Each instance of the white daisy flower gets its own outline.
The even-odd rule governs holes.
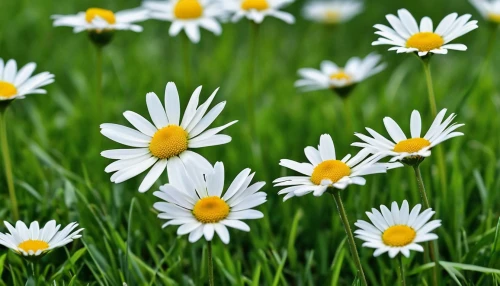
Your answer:
[[[345,67],[345,68],[338,67],[336,64],[330,61],[323,61],[319,70],[311,68],[303,68],[298,71],[298,73],[302,78],[295,82],[295,86],[303,91],[311,91],[329,89],[340,91],[345,88],[352,87],[358,83],[380,72],[385,69],[386,65],[385,63],[380,63],[381,57],[380,55],[373,53],[362,59],[355,57],[349,59]]]
[[[225,192],[223,191],[224,185],[224,164],[218,161],[212,170],[204,175],[194,169],[187,167],[189,175],[184,171],[177,169],[176,176],[170,181],[175,183],[162,186],[154,195],[166,202],[154,203],[154,208],[160,212],[159,218],[168,220],[162,227],[173,225],[180,225],[177,231],[177,235],[184,235],[189,233],[189,242],[197,242],[203,235],[207,241],[212,241],[215,232],[225,244],[229,243],[230,239],[227,227],[234,228],[245,231],[250,231],[250,227],[241,220],[250,219],[258,219],[263,217],[262,212],[251,209],[266,202],[266,193],[258,191],[264,186],[266,182],[260,182],[250,185],[255,173],[250,174],[250,169],[245,169],[239,173]]]
[[[458,17],[457,13],[450,14],[441,21],[435,30],[433,28],[433,21],[428,17],[421,18],[420,27],[414,17],[405,9],[400,9],[397,16],[390,14],[386,16],[392,28],[379,24],[373,26],[380,31],[374,32],[382,37],[371,44],[373,45],[393,45],[389,50],[394,50],[398,53],[409,53],[414,52],[423,57],[430,53],[435,54],[447,54],[448,50],[455,50],[464,51],[468,48],[463,44],[448,44],[453,40],[477,28],[477,21],[468,21],[472,16],[468,14]]]
[[[410,212],[408,203],[405,199],[402,204],[400,210],[397,203],[393,202],[390,211],[386,206],[381,205],[381,212],[372,207],[372,212],[366,212],[371,222],[371,223],[359,219],[355,224],[359,229],[355,230],[356,237],[364,241],[363,247],[374,248],[374,256],[376,257],[386,252],[393,258],[400,252],[406,257],[410,257],[410,250],[422,252],[425,250],[419,243],[438,239],[437,234],[429,233],[441,225],[441,220],[434,220],[429,222],[430,218],[436,213],[430,208],[420,213],[421,208],[420,204],[416,205]]]
[[[499,24],[500,22],[500,0],[470,0],[471,4],[478,10],[482,17],[487,20],[491,22]]]
[[[313,192],[313,196],[320,196],[329,188],[344,189],[351,184],[364,185],[366,181],[363,176],[372,174],[385,173],[389,169],[401,167],[400,163],[385,164],[376,162],[381,158],[378,156],[367,157],[371,153],[366,150],[362,150],[355,156],[351,158],[350,154],[346,155],[342,160],[337,160],[334,144],[330,135],[325,134],[320,137],[320,143],[317,149],[310,146],[305,148],[305,154],[310,163],[300,163],[290,160],[282,159],[279,164],[302,174],[304,176],[292,176],[279,178],[274,181],[276,187],[287,186],[277,194],[286,194],[284,201],[295,196],[302,196]]]
[[[0,101],[7,101],[24,98],[28,94],[46,94],[46,90],[42,89],[43,86],[50,84],[54,82],[54,75],[48,72],[44,72],[33,76],[32,75],[36,67],[36,63],[29,63],[20,69],[18,71],[16,61],[12,59],[8,60],[6,64],[4,64],[4,60],[0,57]]]
[[[279,10],[289,4],[294,2],[294,0],[225,0],[224,6],[227,11],[232,14],[232,21],[236,22],[240,20],[244,17],[259,24],[263,22],[264,18],[267,16],[271,16],[279,19],[289,24],[293,24],[296,20],[292,14],[285,12]]]
[[[170,0],[168,1],[147,1],[142,4],[145,8],[150,10],[151,17],[155,19],[172,22],[169,31],[170,36],[174,36],[178,35],[180,31],[184,30],[189,39],[194,43],[198,43],[200,40],[200,27],[212,32],[216,35],[220,35],[222,32],[222,28],[217,18],[221,17],[226,13],[218,1],[208,0]]]
[[[458,128],[465,125],[455,123],[451,124],[456,115],[452,113],[447,119],[443,121],[445,115],[447,110],[443,109],[438,113],[431,126],[422,139],[421,134],[422,125],[420,113],[415,110],[411,113],[410,126],[411,138],[408,139],[398,124],[392,118],[388,117],[384,117],[384,125],[392,140],[389,140],[370,128],[366,128],[372,137],[367,136],[359,133],[354,134],[364,142],[353,143],[352,145],[370,150],[373,153],[380,155],[384,157],[391,156],[391,162],[398,161],[404,161],[410,164],[412,159],[422,159],[431,155],[431,149],[437,145],[447,140],[464,134],[460,132],[453,132]]]
[[[17,221],[15,228],[9,222],[3,221],[10,233],[0,233],[0,244],[24,256],[37,256],[42,255],[56,248],[61,247],[81,237],[82,228],[75,230],[78,226],[78,223],[73,222],[68,225],[62,230],[59,231],[61,225],[56,225],[56,220],[48,221],[43,228],[40,228],[37,221],[31,222],[29,229],[24,222]]]
[[[139,22],[149,19],[148,11],[141,9],[130,9],[114,13],[113,11],[100,8],[89,8],[84,12],[80,12],[75,15],[54,15],[50,18],[54,19],[53,26],[64,26],[73,27],[74,34],[84,31],[95,31],[97,32],[119,30],[130,30],[136,32],[140,32],[144,29],[142,27],[133,23]]]
[[[130,111],[124,112],[124,116],[137,130],[125,126],[114,124],[101,124],[101,133],[108,138],[123,145],[135,147],[131,149],[121,149],[104,151],[100,154],[106,158],[117,160],[106,167],[105,172],[115,172],[111,177],[111,182],[120,183],[138,175],[152,167],[142,182],[139,188],[139,192],[147,192],[166,168],[170,178],[175,169],[185,165],[194,165],[203,170],[209,170],[213,167],[205,158],[190,150],[205,147],[225,144],[231,142],[231,137],[227,135],[217,134],[238,121],[233,121],[217,128],[207,129],[215,120],[225,107],[226,102],[219,103],[207,113],[208,109],[218,90],[214,91],[207,101],[198,107],[199,97],[201,90],[201,86],[196,89],[192,95],[182,119],[180,117],[180,109],[179,96],[175,83],[169,82],[166,87],[165,94],[165,109],[156,94],[152,92],[147,94],[146,101],[149,113],[153,124],[137,113]]]
[[[355,16],[361,13],[363,9],[363,3],[357,1],[335,0],[333,1],[312,1],[308,2],[304,5],[303,12],[303,16],[307,19],[311,21],[322,23],[331,24],[336,24],[340,23],[345,22],[351,19]]]

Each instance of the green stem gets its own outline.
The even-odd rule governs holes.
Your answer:
[[[17,221],[19,218],[18,206],[16,196],[14,185],[14,181],[13,177],[11,160],[10,156],[7,136],[6,123],[6,109],[2,108],[0,111],[0,143],[4,161],[5,172],[12,210],[12,217],[14,221]]]
[[[256,133],[255,110],[255,96],[256,92],[255,77],[255,70],[257,59],[257,50],[259,34],[259,24],[251,21],[251,32],[250,55],[250,59],[248,75],[249,83],[249,91],[247,100],[248,116],[249,123],[250,127],[250,133],[252,138],[256,138]]]
[[[352,113],[350,104],[350,100],[347,98],[343,98],[344,108],[344,113],[346,124],[347,127],[350,134],[354,133],[354,128],[352,118]]]
[[[403,259],[403,255],[400,254],[399,257],[398,262],[399,260],[399,267],[401,279],[401,284],[402,286],[406,286],[406,280],[404,268]]]
[[[97,110],[98,110],[100,116],[102,113],[102,93],[103,71],[103,48],[100,46],[96,46],[96,77],[97,75],[96,82],[96,103],[98,106]]]
[[[184,62],[185,80],[186,90],[189,90],[191,83],[191,64],[190,41],[186,34],[182,37],[183,39],[183,54]]]
[[[209,284],[210,286],[214,286],[214,280],[213,263],[212,246],[211,241],[208,241],[208,253],[207,257],[208,261],[208,268]]]
[[[351,254],[356,265],[358,269],[359,277],[363,285],[368,285],[366,279],[362,266],[356,246],[355,242],[345,210],[340,195],[340,190],[333,189],[332,194],[334,199],[345,230],[347,236]]]
[[[428,200],[420,169],[418,165],[413,166],[413,167],[422,201],[425,209],[429,209],[430,207],[429,200]],[[429,255],[431,259],[435,264],[434,268],[433,269],[433,285],[438,285],[438,279],[439,265],[434,246],[433,242],[432,241],[428,243],[429,249]]]

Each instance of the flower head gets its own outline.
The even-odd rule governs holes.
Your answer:
[[[226,0],[224,4],[224,8],[232,15],[232,21],[236,22],[240,20],[244,17],[258,24],[262,23],[266,16],[271,16],[279,19],[289,24],[293,24],[296,21],[292,14],[279,10],[289,4],[294,2],[294,0]]]
[[[343,91],[372,76],[382,71],[386,66],[386,64],[380,64],[381,56],[373,53],[362,59],[356,57],[349,59],[345,67],[345,68],[338,67],[336,64],[330,61],[323,61],[319,70],[311,68],[304,68],[299,70],[298,73],[302,78],[295,82],[295,86],[304,91],[309,91],[331,89],[338,92],[343,96]]]
[[[379,210],[372,208],[372,212],[365,212],[372,223],[363,220],[359,220],[354,224],[359,228],[355,231],[356,237],[364,241],[363,247],[373,248],[376,249],[374,253],[375,257],[387,252],[392,259],[400,252],[406,257],[410,257],[410,250],[422,252],[424,251],[423,247],[417,243],[435,240],[439,237],[435,233],[429,233],[441,225],[441,220],[428,221],[435,213],[431,208],[427,209],[420,213],[421,208],[420,204],[416,205],[410,212],[408,203],[405,199],[399,209],[397,202],[393,202],[390,210],[382,204]]]
[[[230,239],[227,227],[234,228],[245,231],[250,231],[250,227],[241,220],[262,218],[263,214],[259,211],[251,209],[266,202],[266,193],[258,191],[265,185],[264,181],[250,185],[255,173],[250,174],[250,169],[245,169],[238,174],[224,193],[224,164],[218,161],[213,168],[204,175],[195,169],[188,167],[187,172],[182,169],[177,169],[176,175],[170,179],[170,183],[161,187],[161,189],[153,194],[163,201],[154,204],[154,208],[160,212],[159,218],[169,220],[162,226],[175,225],[180,225],[177,232],[178,235],[184,235],[189,233],[189,242],[195,242],[204,236],[207,241],[212,241],[215,232],[225,244],[229,243]]]
[[[33,76],[32,75],[36,67],[36,63],[30,63],[18,70],[16,60],[10,59],[5,65],[3,59],[0,58],[0,102],[5,101],[10,101],[16,99],[22,99],[28,94],[46,94],[46,90],[42,89],[43,86],[50,84],[54,82],[54,75],[48,72],[44,72]]]
[[[290,160],[284,159],[280,161],[280,165],[286,167],[304,175],[301,176],[292,176],[279,178],[274,181],[276,187],[287,186],[277,194],[286,194],[284,201],[295,196],[302,196],[312,192],[314,196],[320,196],[329,188],[343,189],[352,184],[363,185],[367,182],[362,176],[379,173],[385,173],[389,169],[403,166],[398,163],[389,164],[377,163],[380,158],[379,156],[374,156],[368,157],[370,152],[366,150],[362,150],[355,156],[351,158],[350,154],[346,156],[341,160],[337,160],[334,144],[330,135],[325,134],[320,137],[320,142],[318,149],[309,146],[305,148],[305,154],[310,163],[300,163]]]
[[[357,1],[336,0],[332,1],[314,1],[308,2],[304,5],[303,12],[303,16],[307,19],[316,22],[328,24],[336,24],[348,21],[355,16],[362,12],[363,8],[363,3]]]
[[[4,225],[6,226],[10,233],[0,233],[0,244],[11,249],[17,253],[26,256],[37,256],[42,255],[56,248],[61,247],[81,237],[82,228],[75,230],[78,226],[78,223],[71,223],[64,228],[63,230],[59,231],[61,225],[56,225],[56,220],[48,221],[43,228],[40,228],[37,221],[31,222],[29,230],[26,224],[20,221],[16,223],[15,228],[8,222],[4,221]]]
[[[447,110],[443,109],[438,113],[431,126],[425,135],[421,137],[422,122],[419,111],[414,110],[411,115],[410,124],[411,138],[408,139],[397,123],[391,117],[384,117],[384,123],[385,127],[390,136],[393,141],[391,141],[370,128],[366,128],[372,137],[357,133],[355,135],[364,142],[353,143],[352,146],[364,148],[375,154],[385,157],[391,156],[391,162],[400,161],[411,164],[413,160],[420,161],[431,155],[431,149],[437,145],[447,140],[464,134],[460,132],[455,132],[456,129],[464,125],[455,123],[451,124],[456,115],[452,114],[445,120],[443,120]]]
[[[170,82],[166,85],[165,96],[165,108],[155,93],[147,93],[146,102],[153,124],[137,113],[130,111],[124,112],[124,116],[137,130],[117,124],[101,124],[101,133],[110,139],[124,145],[134,147],[130,149],[121,149],[104,151],[100,154],[106,158],[117,160],[106,167],[105,172],[115,172],[111,177],[111,181],[117,183],[123,182],[142,173],[152,167],[139,188],[139,192],[146,192],[153,185],[166,168],[170,178],[173,171],[183,165],[193,165],[203,170],[210,170],[212,166],[205,158],[190,150],[198,148],[225,144],[231,141],[231,137],[227,135],[217,134],[238,121],[234,121],[216,128],[206,130],[215,120],[225,107],[225,102],[221,102],[207,113],[208,108],[217,93],[218,89],[211,95],[207,101],[198,107],[199,97],[201,90],[201,86],[196,89],[192,95],[182,119],[180,115],[180,105],[178,92],[174,83]]]
[[[379,24],[374,26],[378,31],[374,33],[381,36],[378,40],[372,43],[372,45],[389,45],[393,46],[389,50],[394,50],[398,53],[410,53],[414,52],[422,57],[430,54],[447,54],[448,50],[455,50],[464,51],[468,48],[462,44],[448,44],[453,40],[477,28],[477,21],[468,21],[472,16],[468,14],[458,17],[457,13],[450,14],[441,21],[435,30],[433,28],[433,21],[428,17],[421,18],[420,27],[414,17],[405,9],[400,9],[397,16],[390,14],[386,16],[392,28]]]
[[[486,20],[493,23],[500,24],[500,0],[470,0],[471,3]]]
[[[174,36],[178,35],[180,31],[184,30],[191,41],[197,44],[200,40],[200,27],[212,32],[216,35],[220,35],[222,32],[222,28],[217,19],[224,16],[226,13],[222,7],[220,2],[211,0],[175,0],[171,1],[144,1],[143,6],[150,11],[151,17],[155,19],[172,22],[169,32],[170,36]]]

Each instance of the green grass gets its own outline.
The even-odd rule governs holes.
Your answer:
[[[258,48],[256,114],[259,148],[253,147],[245,111],[248,88],[249,23],[225,24],[221,38],[203,31],[201,44],[192,47],[191,86],[185,86],[182,40],[168,36],[168,24],[152,20],[144,23],[144,33],[120,32],[104,53],[104,84],[102,106],[95,102],[95,51],[84,33],[74,35],[70,28],[51,28],[50,14],[73,14],[93,5],[118,10],[139,6],[139,1],[89,1],[88,6],[71,1],[20,0],[0,2],[0,56],[5,59],[15,58],[21,66],[33,60],[38,64],[37,72],[50,71],[56,75],[56,82],[47,88],[49,94],[32,96],[12,104],[8,116],[9,137],[21,217],[24,222],[56,220],[63,224],[77,220],[85,230],[82,239],[44,257],[33,270],[23,259],[4,249],[0,250],[0,285],[91,285],[202,285],[207,282],[206,244],[201,241],[191,245],[185,237],[177,237],[175,226],[164,229],[151,206],[156,200],[151,191],[141,195],[137,190],[143,176],[118,185],[111,184],[103,169],[110,161],[99,156],[100,151],[119,147],[99,134],[99,124],[105,122],[127,124],[121,113],[128,110],[146,114],[145,94],[151,90],[162,96],[167,81],[175,81],[181,93],[181,105],[185,106],[192,91],[203,84],[202,98],[207,98],[216,87],[222,87],[215,102],[227,100],[227,106],[215,125],[237,119],[241,121],[225,132],[233,137],[232,143],[200,151],[212,162],[223,161],[226,167],[226,183],[245,167],[256,170],[256,179],[267,181],[268,203],[258,208],[266,214],[264,219],[249,222],[251,233],[230,230],[231,242],[227,247],[215,238],[214,245],[216,285],[353,285],[355,269],[333,200],[330,196],[293,198],[284,204],[270,182],[288,172],[277,164],[281,158],[305,161],[304,147],[318,145],[320,134],[331,133],[339,156],[359,151],[349,145],[356,140],[346,125],[342,100],[329,92],[298,93],[293,85],[298,67],[318,67],[321,60],[330,59],[342,65],[350,56],[364,56],[374,50],[383,54],[389,68],[357,87],[350,99],[354,129],[361,132],[366,125],[383,132],[383,116],[390,116],[408,129],[411,110],[420,110],[426,127],[432,123],[422,66],[414,56],[386,52],[386,47],[372,47],[374,24],[387,22],[383,16],[405,6],[418,18],[428,15],[436,22],[451,12],[472,13],[481,27],[459,39],[469,47],[468,52],[450,52],[449,56],[434,56],[432,64],[438,107],[458,113],[457,121],[467,123],[462,129],[466,136],[443,143],[447,172],[447,194],[440,188],[436,156],[429,157],[421,166],[430,200],[443,224],[437,231],[440,257],[443,261],[474,265],[478,267],[445,263],[441,268],[442,285],[499,285],[500,276],[482,268],[500,269],[500,159],[500,101],[498,77],[498,52],[464,105],[457,108],[463,93],[472,83],[486,51],[488,32],[487,25],[467,1],[419,1],[407,2],[389,0],[369,1],[364,13],[342,26],[329,28],[307,22],[299,17],[296,25],[287,25],[275,19],[266,19],[262,26]],[[380,205],[407,199],[411,206],[421,202],[411,168],[401,168],[385,175],[369,176],[365,187],[349,187],[342,195],[350,220],[366,219],[364,212]],[[370,285],[392,285],[397,282],[396,263],[385,255],[373,259],[371,250],[362,248],[358,239],[358,247]],[[424,285],[430,271],[424,254],[413,253],[406,261],[409,285]],[[10,220],[9,200],[2,164],[0,218]],[[303,1],[298,1],[288,9],[298,16]]]

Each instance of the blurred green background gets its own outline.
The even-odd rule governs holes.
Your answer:
[[[248,70],[250,23],[245,20],[223,24],[223,33],[219,38],[203,30],[200,45],[190,45],[192,85],[186,86],[183,56],[182,37],[168,37],[168,23],[152,20],[142,23],[144,33],[117,32],[113,41],[104,51],[103,99],[101,103],[95,101],[95,50],[85,33],[73,34],[71,27],[52,28],[52,14],[73,14],[91,7],[100,7],[117,11],[140,6],[140,0],[105,1],[1,0],[0,5],[0,58],[17,60],[19,66],[32,61],[38,63],[37,72],[49,71],[55,74],[57,82],[47,87],[48,94],[31,96],[13,103],[8,115],[9,136],[21,218],[26,222],[56,220],[64,225],[77,220],[85,229],[82,239],[43,258],[37,266],[35,279],[26,262],[4,248],[0,249],[0,274],[3,285],[22,285],[39,281],[40,285],[144,285],[203,285],[206,281],[205,242],[190,244],[185,237],[176,237],[176,227],[163,228],[152,207],[156,199],[151,192],[140,194],[137,190],[143,175],[115,186],[103,170],[110,161],[99,156],[100,151],[121,147],[99,134],[99,124],[106,122],[128,124],[121,114],[128,109],[146,115],[145,94],[154,90],[162,99],[166,83],[173,80],[179,88],[182,106],[186,106],[189,96],[198,85],[203,85],[202,98],[206,99],[217,86],[221,88],[214,102],[227,101],[226,108],[213,127],[235,119],[240,121],[225,132],[234,139],[230,144],[200,150],[211,162],[222,161],[226,164],[226,186],[243,169],[249,167],[256,171],[256,179],[267,181],[268,203],[258,208],[266,213],[264,219],[249,222],[251,233],[230,229],[231,243],[226,246],[216,237],[214,247],[217,285],[352,285],[355,268],[344,240],[345,235],[332,198],[328,195],[318,198],[311,195],[282,202],[271,182],[276,178],[291,173],[278,165],[280,158],[305,161],[304,146],[318,146],[320,134],[331,133],[339,156],[358,152],[350,144],[356,140],[352,131],[363,132],[366,125],[386,135],[382,122],[384,116],[391,116],[408,132],[411,110],[421,111],[425,129],[432,123],[421,62],[412,55],[387,52],[388,46],[371,47],[376,38],[374,24],[386,24],[385,15],[406,7],[418,19],[430,15],[435,25],[450,12],[471,13],[481,27],[455,41],[469,46],[468,52],[451,51],[448,55],[432,57],[432,70],[439,109],[446,108],[458,114],[457,121],[467,124],[460,130],[467,135],[443,144],[447,170],[447,193],[440,189],[436,156],[429,157],[421,166],[431,202],[444,225],[437,230],[441,260],[495,268],[500,268],[498,233],[500,172],[500,97],[498,93],[498,53],[494,54],[490,66],[464,104],[459,106],[463,94],[474,81],[486,52],[489,26],[466,0],[406,1],[386,0],[366,1],[364,12],[347,23],[333,27],[307,22],[299,14],[305,1],[297,1],[285,9],[297,17],[296,24],[290,25],[268,17],[261,26],[258,47],[256,113],[258,138],[251,138],[246,113],[246,98],[250,87]],[[322,60],[328,59],[342,65],[352,56],[365,56],[374,50],[381,53],[388,65],[386,70],[358,86],[349,99],[353,119],[353,131],[346,126],[344,103],[330,91],[299,93],[293,86],[299,67],[318,67]],[[412,170],[402,167],[385,175],[369,176],[365,187],[349,187],[342,195],[352,225],[358,219],[367,219],[364,212],[380,205],[407,199],[412,206],[420,202]],[[393,285],[397,280],[395,263],[385,255],[373,259],[371,249],[362,249],[358,239],[358,247],[370,285]],[[428,271],[418,267],[428,261],[422,253],[413,253],[407,264],[409,285],[425,285]],[[496,285],[500,277],[475,271],[460,271],[464,276],[454,273],[462,285]],[[0,172],[0,219],[11,220],[4,171]],[[444,285],[457,283],[445,269],[441,269]],[[155,188],[168,181],[165,174]]]

